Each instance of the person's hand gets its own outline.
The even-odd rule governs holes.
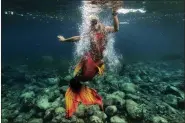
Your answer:
[[[59,40],[59,41],[64,42],[65,40],[66,39],[62,36],[61,35],[57,36]]]
[[[118,9],[122,8],[123,4],[123,1],[112,1],[112,12],[117,12]]]
[[[113,13],[117,12],[118,8],[119,7],[113,7],[112,9],[112,13]]]

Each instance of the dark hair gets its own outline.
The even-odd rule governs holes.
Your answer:
[[[91,25],[95,25],[99,22],[98,21],[97,19],[93,19],[92,21],[91,19]]]

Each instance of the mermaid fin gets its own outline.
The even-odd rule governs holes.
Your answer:
[[[66,110],[66,118],[67,118],[71,117],[76,110],[78,106],[80,99],[78,94],[73,92],[71,88],[68,88],[65,94],[65,98]]]
[[[98,104],[101,110],[103,110],[103,104],[102,99],[97,93],[95,90],[88,87],[84,85],[83,84],[79,92],[72,91],[72,89],[70,88],[68,88],[65,95],[66,105],[66,118],[67,118],[71,117],[76,110],[78,106],[79,102],[81,102],[85,105],[87,105]]]
[[[105,67],[104,63],[103,65],[102,63],[101,67],[97,66],[99,75],[103,75]]]
[[[74,73],[73,71],[73,76],[76,76],[78,74],[82,67],[82,63],[80,61],[80,64],[79,62],[75,68]]]
[[[90,88],[86,86],[83,86],[81,89],[80,93],[79,97],[80,95],[80,99],[83,104],[88,105],[94,104],[98,104],[103,111],[103,104],[102,99],[98,94],[96,91],[96,90]]]

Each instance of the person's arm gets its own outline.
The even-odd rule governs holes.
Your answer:
[[[80,40],[80,36],[75,36],[68,38],[63,38],[65,37],[58,35],[60,36],[57,36],[60,42],[75,42]]]
[[[118,14],[115,9],[114,11],[113,9],[112,17],[113,15],[113,18],[114,26],[106,26],[106,31],[110,33],[111,32],[118,32],[119,30],[119,23]]]

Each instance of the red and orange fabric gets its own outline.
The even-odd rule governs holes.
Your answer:
[[[100,65],[93,61],[93,59],[89,56],[91,55],[87,55],[86,58],[81,61],[76,67],[74,71],[75,78],[70,81],[70,86],[67,90],[65,95],[66,111],[66,118],[67,118],[71,117],[76,110],[78,106],[78,105],[81,101],[84,105],[88,105],[97,104],[100,106],[101,110],[103,110],[103,104],[101,96],[99,96],[97,92],[93,89],[81,84],[80,82],[82,82],[90,80],[99,73],[101,75],[103,74],[104,70],[104,64],[102,64]],[[80,75],[79,73],[80,70]]]
[[[103,106],[102,99],[97,93],[94,89],[88,88],[87,86],[83,86],[81,91],[79,92],[81,93],[73,93],[71,89],[69,87],[68,89],[65,96],[66,98],[66,118],[67,118],[71,117],[76,110],[78,106],[79,102],[82,102],[82,104],[87,105],[98,104],[103,111]]]

